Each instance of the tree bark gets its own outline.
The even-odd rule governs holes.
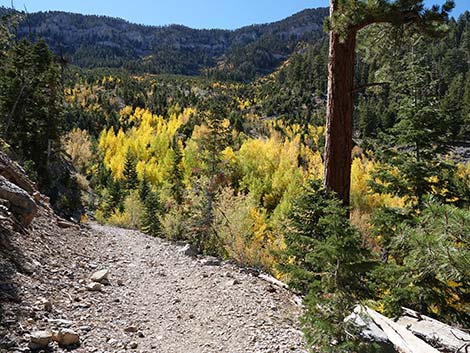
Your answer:
[[[330,31],[330,41],[328,71],[328,91],[326,124],[325,163],[323,183],[326,189],[335,192],[345,206],[349,206],[350,202],[351,159],[353,126],[352,121],[354,105],[353,98],[355,61],[356,29],[351,29],[343,39],[334,31]],[[336,0],[330,0],[330,17],[337,9]]]

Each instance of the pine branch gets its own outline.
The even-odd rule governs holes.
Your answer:
[[[371,83],[362,85],[354,88],[352,92],[352,93],[356,93],[363,90],[371,87],[380,86],[386,86],[390,85],[390,82],[377,82],[375,83]]]

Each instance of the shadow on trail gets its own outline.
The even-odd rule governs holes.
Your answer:
[[[6,310],[7,303],[20,303],[19,289],[13,280],[14,276],[18,272],[26,274],[30,273],[26,265],[25,257],[21,250],[12,242],[12,237],[15,236],[0,220],[0,328],[3,327],[8,330],[9,326],[16,324],[17,319],[15,314]]]

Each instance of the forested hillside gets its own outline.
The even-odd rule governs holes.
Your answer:
[[[313,9],[304,11],[284,20],[269,24],[248,26],[234,31],[224,30],[197,30],[179,25],[157,27],[132,24],[123,20],[101,16],[87,16],[76,14],[56,12],[35,13],[26,15],[18,29],[18,35],[35,41],[43,38],[55,54],[60,55],[71,64],[86,68],[104,67],[125,68],[132,72],[163,73],[194,75],[205,73],[221,78],[249,80],[271,72],[291,54],[299,42],[314,42],[323,35],[322,26],[324,17],[328,14],[327,9]],[[10,12],[3,7],[0,14]]]
[[[17,158],[51,200],[57,212],[121,227],[140,230],[151,236],[188,244],[185,251],[193,255],[208,255],[230,260],[251,272],[264,271],[285,282],[304,299],[305,314],[302,322],[309,348],[317,352],[367,352],[379,348],[364,336],[368,327],[345,319],[358,303],[389,317],[401,317],[405,307],[463,330],[470,326],[470,166],[467,148],[470,135],[470,12],[455,19],[446,18],[451,4],[425,11],[422,1],[357,2],[341,7],[339,19],[332,16],[325,26],[340,35],[365,14],[406,14],[404,24],[386,20],[358,31],[349,71],[355,77],[347,96],[352,100],[351,117],[352,137],[345,142],[354,146],[343,159],[350,162],[350,192],[341,198],[323,183],[326,165],[325,138],[331,138],[331,53],[327,36],[320,30],[327,9],[307,10],[278,23],[246,27],[236,31],[192,30],[182,26],[146,27],[116,19],[53,12],[26,15],[12,12],[1,20],[0,33],[0,133],[5,150]],[[418,335],[431,346],[444,352],[443,342]],[[379,344],[393,346],[387,339]]]
[[[356,75],[357,92],[354,125],[356,139],[375,138],[379,133],[392,127],[397,121],[396,117],[397,91],[403,91],[406,83],[413,79],[421,79],[432,99],[446,110],[455,140],[461,142],[465,139],[464,135],[469,133],[470,81],[470,13],[466,12],[457,19],[450,19],[447,36],[440,39],[421,38],[415,45],[400,37],[400,33],[388,33],[376,47],[376,34],[381,32],[377,28],[362,35],[359,47]],[[307,44],[296,51],[275,73],[257,81],[254,85],[257,97],[265,102],[260,107],[260,114],[270,117],[280,117],[284,120],[301,124],[308,122],[319,124],[324,123],[324,109],[326,101],[326,84],[328,52],[328,42],[326,38],[313,44]],[[370,87],[366,85],[375,82],[380,85]]]

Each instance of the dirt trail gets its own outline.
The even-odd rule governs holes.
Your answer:
[[[292,294],[230,264],[210,259],[194,259],[182,253],[182,247],[132,231],[92,224],[89,230],[75,233],[72,240],[70,232],[42,238],[50,253],[54,253],[55,259],[42,262],[38,269],[30,276],[35,282],[20,274],[22,285],[23,307],[29,303],[27,310],[15,311],[15,303],[6,309],[6,313],[16,318],[18,326],[10,322],[11,327],[3,327],[18,346],[8,351],[26,352],[27,335],[34,330],[68,327],[80,334],[81,344],[74,352],[119,352],[123,351],[170,353],[226,352],[230,353],[281,352],[306,352],[297,323],[300,310]],[[85,288],[93,271],[109,269],[110,285],[104,286],[102,292],[88,291]],[[46,312],[33,303],[40,295],[52,302],[52,312]],[[38,285],[45,275],[50,280]],[[62,351],[58,346],[52,346],[53,351]],[[36,263],[45,256],[38,256]]]

